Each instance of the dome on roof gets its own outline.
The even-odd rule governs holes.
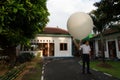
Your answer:
[[[57,28],[53,27],[46,27],[45,29],[44,27],[43,33],[46,34],[69,34],[68,31],[67,31],[63,29],[59,28],[55,27]]]

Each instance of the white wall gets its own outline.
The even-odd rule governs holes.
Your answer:
[[[36,42],[38,40],[40,40],[38,41],[43,40],[39,43],[54,43],[54,57],[71,57],[72,55],[72,41],[71,37],[37,37],[35,38]],[[67,49],[69,50],[64,51],[60,51],[60,43],[67,43],[67,47],[69,47]],[[32,40],[33,43],[38,43],[33,41],[35,40]],[[44,39],[44,42],[43,41]]]
[[[116,38],[116,50],[117,56],[120,60],[120,52],[118,46],[118,40]]]
[[[118,48],[118,41],[116,37],[113,37],[109,36],[107,37],[106,38],[106,46],[105,57],[108,58],[109,58],[109,54],[108,45],[108,41],[115,41],[116,45],[116,53],[118,58],[120,59],[120,52]],[[95,55],[98,56],[98,51],[99,53],[98,46],[98,40],[95,40]]]
[[[71,38],[67,37],[58,37],[54,38],[55,40],[55,56],[57,57],[62,56],[63,57],[67,57],[72,56],[72,42]],[[67,49],[69,50],[64,51],[60,51],[60,43],[67,43]]]

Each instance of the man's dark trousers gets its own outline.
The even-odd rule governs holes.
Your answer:
[[[90,67],[89,64],[90,66],[90,61],[89,54],[82,54],[82,60],[83,62],[82,69],[83,67],[82,72],[85,73],[85,66],[87,63],[87,73],[91,72],[89,71]]]

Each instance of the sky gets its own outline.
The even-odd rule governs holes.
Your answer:
[[[47,8],[50,14],[49,19],[49,23],[48,21],[47,27],[57,27],[67,30],[67,21],[71,14],[75,13],[76,12],[82,12],[89,13],[91,11],[96,9],[97,8],[93,6],[94,3],[99,1],[101,0],[47,0]]]

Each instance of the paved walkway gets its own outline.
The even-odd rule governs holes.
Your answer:
[[[61,59],[47,60],[44,61],[43,72],[42,71],[43,75],[42,80],[120,80],[120,79],[113,78],[112,76],[109,76],[102,73],[102,72],[91,70],[92,74],[82,74],[81,71],[81,65],[77,62],[79,62],[79,60],[75,58],[69,58],[65,59]]]

